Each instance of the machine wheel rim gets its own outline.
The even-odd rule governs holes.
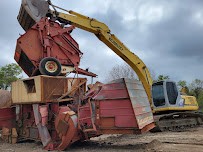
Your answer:
[[[48,72],[53,73],[57,71],[58,67],[57,63],[53,61],[47,61],[45,65],[45,68]]]

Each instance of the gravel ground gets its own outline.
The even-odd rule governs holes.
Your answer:
[[[126,152],[124,151],[133,152],[177,152],[175,151],[182,152],[203,152],[203,128],[196,128],[191,130],[183,132],[170,132],[154,133],[150,133],[139,135],[103,135],[101,136],[82,143],[78,143],[73,145],[65,151],[78,152],[101,152],[105,151],[112,152]],[[0,151],[5,152],[45,152],[45,150],[42,150],[42,147],[41,143],[31,142],[26,142],[15,144],[14,145],[5,143],[2,141],[0,141]]]

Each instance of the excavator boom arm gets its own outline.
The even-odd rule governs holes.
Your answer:
[[[150,73],[148,69],[142,60],[128,49],[116,36],[110,33],[110,30],[107,25],[94,19],[87,17],[75,12],[71,11],[66,11],[69,13],[60,13],[58,12],[56,13],[58,18],[66,21],[70,24],[75,26],[86,31],[93,33],[104,43],[120,57],[127,63],[128,63],[137,74],[144,87],[148,97],[151,103],[151,86],[153,82],[152,77],[151,79]]]

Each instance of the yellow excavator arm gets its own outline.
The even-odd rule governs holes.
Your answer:
[[[63,20],[68,22],[68,24],[74,25],[74,26],[84,30],[95,34],[98,38],[100,40],[104,43],[120,57],[127,63],[131,66],[138,76],[144,87],[148,97],[150,101],[151,104],[151,97],[152,99],[151,92],[151,86],[153,82],[152,77],[151,79],[150,73],[148,69],[142,60],[136,55],[129,50],[115,35],[111,34],[110,30],[107,25],[94,19],[80,14],[73,11],[68,11],[63,9],[61,9],[69,13],[64,13],[51,11],[50,13],[55,15],[59,20]]]

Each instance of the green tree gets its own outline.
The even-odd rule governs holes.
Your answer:
[[[196,96],[197,100],[198,99],[203,90],[203,81],[198,79],[196,79],[193,81],[192,82],[190,85],[190,90],[193,95]]]
[[[189,87],[190,89],[190,95],[192,95],[196,97],[199,105],[201,110],[203,107],[203,81],[199,79],[195,79],[194,82],[193,80]]]
[[[0,89],[4,89],[6,90],[10,87],[12,82],[17,80],[19,75],[22,73],[22,70],[17,64],[13,63],[12,64],[8,64],[4,66],[0,67]]]
[[[181,90],[179,91],[188,95],[190,95],[190,93],[189,89],[187,85],[187,82],[184,80],[179,80],[181,81],[178,81],[177,85],[179,88]]]
[[[170,78],[167,74],[166,76],[164,75],[159,75],[157,81],[169,80]]]
[[[199,96],[197,100],[199,105],[199,109],[203,110],[203,90],[202,92]]]
[[[179,82],[178,80],[178,84],[177,82],[178,86],[182,87],[186,87],[187,85],[186,81],[184,80],[180,80]]]

